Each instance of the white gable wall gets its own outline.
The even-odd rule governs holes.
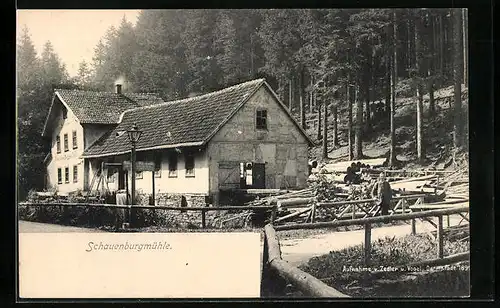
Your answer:
[[[52,159],[47,166],[47,187],[56,188],[58,192],[66,193],[78,190],[84,188],[84,162],[81,156],[84,149],[84,133],[82,127],[73,113],[69,109],[67,112],[67,118],[64,120],[62,108],[66,108],[62,104],[57,109],[57,114],[54,120],[53,129],[51,136],[51,151]],[[76,131],[77,137],[77,149],[73,149],[73,141],[72,137],[73,131]],[[73,181],[73,166],[77,166],[78,173],[76,182]],[[68,134],[68,152],[64,148],[64,134]],[[57,144],[56,139],[60,135],[61,152],[57,154]],[[66,182],[65,175],[65,167],[69,168],[69,182]],[[58,183],[58,168],[61,168],[62,183]],[[60,104],[56,99],[55,104]]]

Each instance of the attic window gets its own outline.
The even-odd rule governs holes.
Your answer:
[[[261,129],[266,130],[267,128],[267,110],[263,109],[260,109],[256,111],[256,129]]]
[[[62,115],[63,119],[67,119],[67,109],[66,108],[62,108]]]

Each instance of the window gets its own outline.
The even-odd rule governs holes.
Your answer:
[[[143,172],[141,171],[136,171],[136,179],[143,179]]]
[[[177,177],[177,153],[171,153],[169,156],[169,161],[168,159],[169,167],[169,177]]]
[[[77,149],[78,148],[77,139],[77,133],[78,132],[74,131],[72,133],[72,145],[73,149]]]
[[[186,177],[193,177],[195,176],[194,172],[194,168],[195,162],[193,153],[186,153],[185,156],[185,167]]]
[[[60,137],[59,134],[56,138],[56,143],[57,153],[61,153],[61,144]]]
[[[154,158],[155,166],[155,177],[157,177],[157,178],[161,177],[161,167],[162,157],[160,153],[156,153]]]
[[[107,172],[107,183],[114,183],[115,177],[115,173],[116,173],[114,169],[108,169]]]
[[[66,119],[67,117],[67,109],[64,107],[62,110],[62,115],[63,119]]]
[[[69,151],[68,138],[68,134],[64,134],[64,150],[65,152]]]
[[[78,182],[78,166],[74,165],[76,166],[73,166],[73,182],[76,183]]]
[[[62,172],[61,168],[59,168],[57,169],[58,175],[58,184],[62,184]]]
[[[256,129],[267,129],[267,110],[257,110],[256,115]]]
[[[65,183],[69,183],[70,179],[69,181],[69,167],[65,167]]]

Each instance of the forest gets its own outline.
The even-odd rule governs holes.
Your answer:
[[[42,54],[38,56],[28,29],[24,28],[17,44],[18,180],[20,198],[30,190],[43,188],[44,174],[43,161],[49,149],[48,141],[41,138],[41,133],[55,88],[71,88],[89,90],[112,91],[115,82],[120,81],[125,91],[158,93],[167,100],[205,93],[252,79],[265,78],[299,122],[321,146],[323,158],[343,141],[348,145],[349,159],[363,158],[363,142],[376,126],[390,135],[389,165],[397,164],[396,104],[401,97],[414,97],[414,117],[416,161],[425,162],[429,143],[426,139],[424,125],[439,113],[434,97],[435,90],[453,87],[452,124],[452,146],[457,149],[467,147],[466,121],[462,99],[462,87],[468,88],[467,9],[337,9],[149,10],[141,11],[135,26],[124,18],[118,27],[110,27],[95,47],[92,61],[80,63],[77,76],[71,77],[49,40],[45,45]],[[346,121],[344,135],[336,124]],[[316,118],[314,127],[309,123]]]

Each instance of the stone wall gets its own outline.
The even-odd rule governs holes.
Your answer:
[[[167,210],[159,209],[155,210],[149,209],[137,209],[138,222],[141,227],[154,226],[164,227],[178,229],[202,229],[202,211],[185,211],[181,210],[181,201],[183,196],[186,197],[187,207],[206,207],[206,195],[194,195],[168,194],[164,193],[156,196],[156,206],[178,206],[180,210]],[[256,220],[260,221],[270,217],[271,211],[253,214],[252,211],[243,211],[225,210],[213,211],[205,211],[205,228],[241,228],[255,226]],[[139,200],[138,204],[144,205],[149,204],[150,194],[142,194],[138,196]]]

